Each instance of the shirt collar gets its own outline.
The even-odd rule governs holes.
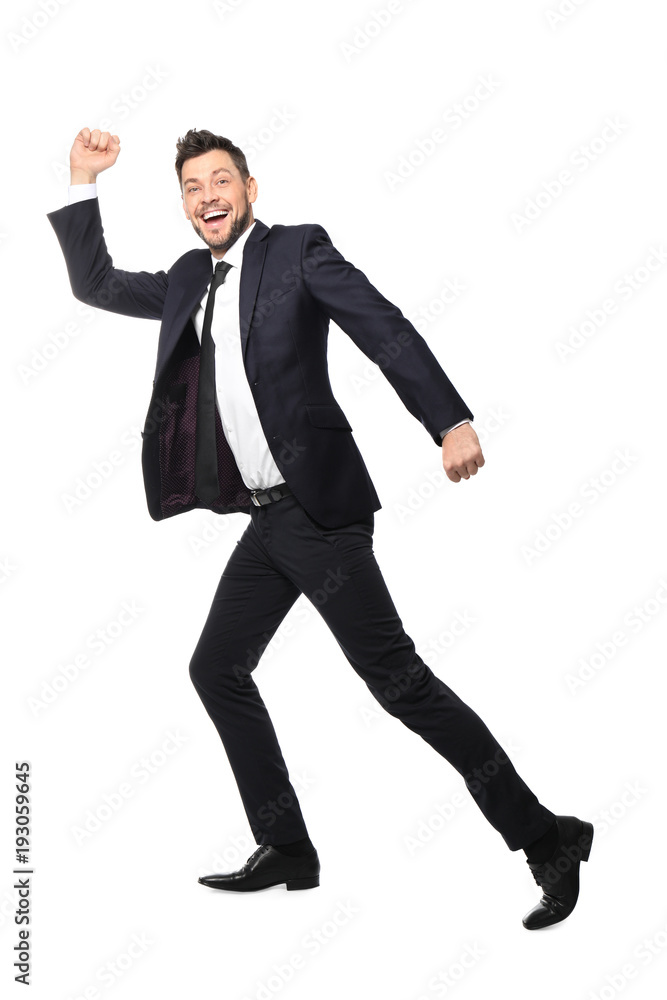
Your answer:
[[[255,225],[257,220],[252,223],[226,252],[222,259],[233,266],[241,268],[243,250],[246,242],[251,232]],[[212,266],[214,271],[216,264],[220,261],[211,254]]]

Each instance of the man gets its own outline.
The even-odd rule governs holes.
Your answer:
[[[95,177],[117,161],[120,137],[84,127],[71,147],[69,205],[48,215],[63,250],[74,295],[83,302],[118,313],[161,320],[156,376],[143,434],[142,462],[149,512],[156,521],[195,508],[249,513],[251,519],[229,558],[189,667],[192,681],[223,742],[258,848],[239,871],[209,875],[198,881],[219,890],[252,891],[281,883],[292,890],[319,886],[320,862],[310,838],[270,719],[251,673],[287,611],[302,592],[316,606],[350,663],[383,707],[431,745],[457,769],[482,812],[512,850],[522,849],[543,897],[522,920],[532,930],[567,918],[578,898],[580,863],[589,859],[593,825],[572,816],[556,816],[539,803],[481,719],[427,667],[405,632],[372,551],[374,514],[381,506],[346,417],[331,393],[325,351],[332,318],[380,368],[408,409],[442,450],[442,466],[453,483],[476,475],[484,460],[470,411],[415,328],[334,246],[321,225],[267,226],[252,215],[258,189],[242,151],[227,138],[191,129],[177,144],[176,168],[185,216],[208,249],[188,251],[166,272],[127,272],[114,267],[104,242]],[[160,207],[146,201],[147,223],[156,226]]]

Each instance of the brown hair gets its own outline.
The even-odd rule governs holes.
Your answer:
[[[182,186],[182,169],[184,162],[188,159],[210,151],[219,149],[228,153],[239,172],[244,183],[250,175],[245,155],[230,139],[214,134],[207,130],[199,130],[191,129],[183,137],[178,138],[175,166],[179,181],[179,186]]]

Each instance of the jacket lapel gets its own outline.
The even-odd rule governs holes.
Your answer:
[[[242,356],[245,359],[255,306],[268,243],[266,237],[269,232],[269,228],[258,220],[244,246],[239,293],[239,313]]]
[[[180,268],[173,298],[169,305],[169,315],[163,316],[156,368],[156,382],[161,376],[194,309],[201,301],[212,276],[211,258],[209,249],[195,250],[187,256]],[[258,219],[244,246],[239,295],[239,316],[243,357],[245,357],[266,250],[269,228]]]

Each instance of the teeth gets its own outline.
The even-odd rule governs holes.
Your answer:
[[[216,211],[208,212],[204,214],[203,218],[206,220],[213,217],[220,216],[227,216],[229,212],[225,211],[217,210]]]

